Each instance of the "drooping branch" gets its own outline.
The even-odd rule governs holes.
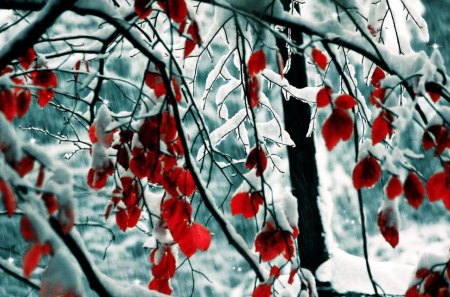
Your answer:
[[[390,63],[387,61],[404,61],[409,65],[413,65],[411,60],[418,60],[423,59],[423,54],[415,54],[414,57],[397,54],[392,53],[386,45],[373,43],[368,36],[362,36],[357,32],[350,31],[343,26],[339,21],[330,18],[326,21],[321,23],[313,22],[300,17],[291,15],[287,12],[279,12],[276,14],[261,14],[234,8],[234,7],[221,1],[209,0],[197,0],[198,2],[211,4],[222,8],[231,10],[236,13],[269,28],[273,25],[276,25],[289,28],[295,31],[299,31],[311,36],[315,36],[321,39],[325,39],[329,43],[344,47],[367,58],[390,74],[397,76],[402,80],[406,75],[403,73],[404,63]],[[450,102],[450,92],[445,88],[446,78],[443,78],[442,84],[439,82],[428,81],[426,85],[433,86],[434,90],[446,100]],[[411,88],[406,80],[404,82],[405,87]]]
[[[181,116],[176,103],[173,103],[174,114],[177,124],[177,128],[182,144],[185,153],[186,165],[191,173],[202,199],[206,206],[218,223],[228,240],[244,258],[255,272],[258,278],[263,282],[265,277],[256,257],[247,247],[245,242],[240,235],[236,232],[234,228],[225,218],[215,204],[214,200],[202,180],[200,174],[194,164],[195,164],[190,152],[186,135],[182,126]],[[106,13],[107,9],[100,10],[88,5],[77,5],[72,8],[73,11],[80,14],[94,15],[103,19],[112,25],[137,49],[149,59],[160,69],[162,78],[163,79],[169,102],[175,101],[171,85],[171,79],[166,71],[164,62],[159,59],[156,54],[141,41],[135,33],[133,28],[125,21],[113,15]]]

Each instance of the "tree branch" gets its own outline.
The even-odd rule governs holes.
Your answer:
[[[42,34],[44,34],[47,29],[53,25],[56,20],[70,5],[77,0],[49,0],[43,8],[34,22],[28,25],[23,31],[18,33],[11,41],[4,43],[2,48],[0,51],[0,69],[4,69],[11,61],[23,54],[38,41]],[[14,1],[4,1],[0,0],[0,8],[2,2],[16,2]],[[33,1],[28,1],[22,0],[23,3]],[[21,1],[18,1],[19,4]]]
[[[0,0],[0,9],[22,10],[35,11],[41,10],[48,2],[51,2],[48,0]]]
[[[21,270],[16,267],[11,265],[5,261],[6,260],[0,258],[0,269],[1,269],[7,274],[26,284],[27,285],[32,288],[39,291],[40,289],[40,285],[34,281],[30,280],[23,276]]]

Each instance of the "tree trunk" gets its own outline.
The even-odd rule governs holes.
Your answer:
[[[313,137],[306,137],[310,121],[311,109],[309,105],[296,99],[283,100],[285,128],[297,146],[288,148],[288,152],[292,193],[297,198],[298,204],[299,221],[298,224],[300,232],[298,239],[298,243],[300,252],[301,266],[310,270],[314,273],[320,265],[328,259],[328,253],[325,245],[324,230],[318,205],[318,175],[315,155],[316,151]],[[307,79],[305,59],[299,55],[292,55],[290,69],[285,76],[292,86],[299,88],[307,87]],[[298,44],[302,44],[302,32],[292,32],[291,36],[293,41]],[[287,50],[285,44],[282,40],[278,40],[280,51],[286,62],[287,56]],[[286,4],[292,2],[283,0],[286,9],[290,8]]]

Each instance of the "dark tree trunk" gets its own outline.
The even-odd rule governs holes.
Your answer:
[[[300,254],[301,266],[310,270],[314,273],[320,265],[328,259],[328,254],[325,244],[323,227],[320,212],[318,206],[318,175],[315,155],[316,151],[313,137],[306,137],[310,121],[311,109],[309,105],[294,98],[290,100],[283,100],[285,128],[297,146],[288,148],[288,153],[290,169],[290,175],[293,195],[298,199],[298,206],[299,220],[298,224],[300,232],[298,239]],[[307,86],[307,78],[305,60],[303,56],[296,55],[291,56],[291,68],[285,76],[291,85],[300,88]],[[291,32],[292,40],[298,44],[302,44],[302,32]],[[279,40],[279,48],[285,61],[287,57],[287,52],[286,47],[283,41]],[[286,9],[286,3],[291,1],[283,0]]]

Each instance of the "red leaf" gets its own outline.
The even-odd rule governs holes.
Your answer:
[[[284,73],[283,73],[285,65],[285,63],[281,54],[278,50],[276,53],[277,63],[279,71],[279,73],[281,77],[284,77]]]
[[[270,297],[271,295],[271,285],[269,284],[260,284],[255,290],[252,295],[252,297]]]
[[[176,121],[174,117],[170,112],[166,111],[161,114],[161,122],[159,130],[160,130],[160,138],[167,144],[168,144],[174,141],[178,134],[177,132]]]
[[[294,247],[292,238],[289,232],[275,229],[273,225],[269,223],[266,223],[266,227],[264,231],[260,232],[257,236],[255,240],[255,250],[260,253],[262,261],[266,262],[272,260],[282,253],[284,253],[284,257],[289,260],[294,253]]]
[[[170,295],[172,292],[172,290],[170,286],[169,279],[167,278],[155,278],[151,280],[149,284],[149,289],[152,290],[157,291],[164,294]]]
[[[330,152],[337,144],[340,140],[347,141],[351,137],[353,130],[353,121],[349,114],[344,110],[336,108],[325,122],[322,129],[322,134],[325,140],[326,147]]]
[[[184,58],[188,57],[194,49],[196,45],[200,43],[201,42],[201,38],[199,34],[199,30],[198,25],[196,21],[192,21],[188,28],[187,32],[191,37],[191,39],[186,39],[184,53]]]
[[[174,174],[174,179],[176,176],[176,181],[178,192],[185,196],[189,197],[193,194],[196,189],[196,188],[195,182],[189,170],[178,168],[177,168],[172,171],[172,174]]]
[[[427,90],[428,94],[434,103],[437,103],[441,97],[442,96],[438,93],[432,91],[428,91]]]
[[[92,124],[89,129],[89,137],[92,144],[98,143],[99,141],[99,140],[96,134],[96,125],[94,124]]]
[[[95,190],[99,190],[103,188],[106,185],[107,181],[108,175],[106,171],[98,170],[91,168],[88,173],[87,179],[87,183],[89,187]]]
[[[184,235],[178,242],[180,249],[187,258],[189,258],[194,255],[198,248],[203,251],[208,250],[212,238],[210,233],[208,229],[204,226],[198,223],[194,222],[187,228]]]
[[[297,273],[298,269],[296,268],[294,269],[292,269],[289,275],[288,283],[291,284],[294,282],[294,278]]]
[[[15,96],[10,89],[1,89],[0,92],[0,110],[8,121],[12,121],[16,115],[17,113],[17,100]]]
[[[418,297],[418,292],[417,285],[414,285],[408,289],[405,294],[405,297]]]
[[[56,198],[54,194],[50,193],[44,193],[42,196],[42,200],[43,200],[46,207],[49,215],[51,215],[57,211],[58,207],[58,203]]]
[[[416,271],[416,277],[417,279],[421,279],[423,278],[430,273],[430,270],[426,268],[421,268]]]
[[[331,97],[332,91],[331,87],[326,86],[322,88],[321,88],[317,94],[316,98],[317,106],[318,107],[320,108],[328,106],[331,102]]]
[[[73,210],[68,206],[66,205],[62,205],[61,208],[58,213],[58,220],[60,224],[62,233],[67,235],[68,234],[69,234],[73,227],[75,223],[75,218]]]
[[[180,24],[184,22],[187,18],[187,6],[185,0],[165,0],[167,1],[158,0],[158,3],[162,9],[166,11],[171,19],[175,22]],[[164,2],[166,2],[168,7],[167,8]]]
[[[386,91],[384,88],[378,88],[371,92],[370,99],[371,104],[377,107],[381,107],[380,106],[379,102],[384,103],[385,99]]]
[[[392,135],[393,131],[393,129],[391,125],[391,120],[392,118],[389,113],[382,111],[374,121],[373,123],[372,130],[372,145],[375,145],[379,143],[385,139],[388,135]]]
[[[410,205],[417,209],[421,204],[424,198],[424,193],[425,191],[419,177],[413,172],[410,172],[405,181],[403,186],[404,190],[404,195]]]
[[[249,59],[248,64],[248,74],[251,76],[255,76],[266,68],[266,59],[264,51],[261,49],[252,54]]]
[[[401,181],[398,176],[395,175],[391,177],[386,188],[386,192],[387,196],[390,200],[394,200],[395,198],[403,193],[403,187]]]
[[[380,81],[385,78],[385,74],[381,68],[377,66],[374,71],[371,78],[371,84],[376,88],[380,88]]]
[[[248,86],[248,92],[249,100],[249,104],[252,109],[256,108],[259,104],[259,90],[260,90],[258,77],[256,76],[254,76],[249,78],[247,86]]]
[[[448,130],[445,126],[441,125],[434,125],[427,128],[424,133],[422,140],[422,144],[425,150],[428,150],[436,146],[436,155],[441,155],[444,151],[444,150],[450,146],[450,134]]]
[[[357,101],[351,96],[346,94],[342,94],[344,95],[340,95],[336,100],[335,103],[338,108],[346,109],[350,109],[356,106],[357,105]]]
[[[392,217],[396,215],[395,214],[393,209],[388,207],[379,213],[377,221],[380,231],[386,241],[394,248],[398,245],[399,239],[399,235],[397,222],[395,218]]]
[[[270,271],[270,274],[269,275],[274,277],[277,278],[280,276],[280,268],[274,265],[274,267],[273,265]]]
[[[169,246],[163,246],[156,249],[154,249],[152,253],[153,257],[151,257],[151,261],[153,265],[152,268],[152,275],[156,278],[166,278],[168,279],[174,276],[176,268],[176,261]],[[163,249],[162,254],[161,256],[160,254],[160,259],[159,263],[155,263],[153,253],[157,253],[159,249]]]
[[[140,19],[143,19],[149,16],[152,10],[151,7],[151,1],[149,0],[135,0],[134,4],[134,8],[136,13]]]
[[[312,51],[312,57],[314,62],[320,69],[325,70],[327,66],[328,63],[327,58],[321,51],[315,48]]]
[[[263,150],[258,147],[256,147],[252,149],[247,157],[245,165],[247,169],[251,170],[252,168],[256,168],[256,176],[259,176],[266,170],[267,166],[267,158]]]
[[[426,185],[426,190],[429,200],[432,202],[442,199],[446,208],[450,210],[450,175],[446,172],[438,172],[433,175],[428,181]]]
[[[128,214],[124,209],[119,209],[116,213],[116,223],[120,230],[124,232],[126,231],[128,224],[128,219],[129,221]]]
[[[177,241],[186,234],[186,230],[190,221],[192,212],[192,207],[188,202],[183,199],[171,198],[163,203],[162,207],[161,216],[165,220],[174,240]]]
[[[48,89],[38,91],[38,103],[42,106],[40,107],[45,107],[50,101],[54,97],[54,93],[53,89],[57,87],[57,77],[53,71],[49,70],[42,70],[31,73],[31,77],[34,85],[42,87]]]
[[[145,82],[154,92],[156,97],[159,97],[166,94],[166,90],[161,75],[157,73],[147,72],[145,76]]]
[[[136,226],[139,220],[141,214],[141,210],[138,205],[135,205],[135,206],[128,209],[128,219],[127,226],[128,228],[132,228]]]
[[[29,48],[24,55],[18,58],[20,64],[26,71],[34,61],[36,58],[36,54],[33,48]]]
[[[235,195],[231,200],[231,211],[233,216],[241,214],[247,219],[253,217],[257,214],[259,210],[259,206],[265,202],[259,193],[255,192],[251,194],[247,192],[242,192]]]
[[[144,121],[139,129],[139,139],[142,144],[144,148],[154,151],[158,151],[159,149],[160,134],[161,116],[154,116],[149,118]]]
[[[368,156],[360,161],[354,168],[352,178],[355,189],[360,189],[364,187],[370,188],[374,186],[380,178],[381,174],[381,168],[378,162],[374,157]]]
[[[18,174],[22,177],[23,177],[27,174],[33,170],[34,166],[35,159],[32,157],[28,155],[14,165],[14,168]]]
[[[127,147],[125,146],[127,145],[121,145],[118,150],[117,155],[117,163],[121,165],[125,170],[128,170],[129,166],[130,159]]]
[[[17,115],[21,118],[27,113],[30,107],[31,103],[31,94],[29,90],[22,90],[18,92],[16,96],[17,100]]]
[[[11,217],[14,213],[16,209],[16,198],[14,193],[11,187],[7,182],[0,178],[0,193],[2,196],[3,204],[9,217]]]
[[[36,243],[30,247],[24,256],[23,261],[23,272],[25,277],[28,278],[30,277],[32,273],[38,265],[42,255],[42,248],[40,244]]]
[[[147,176],[148,170],[149,170],[146,156],[143,152],[142,154],[136,156],[131,159],[129,164],[129,168],[132,173],[138,178],[141,179]]]
[[[23,237],[25,241],[35,241],[37,240],[37,236],[35,231],[29,219],[25,214],[21,219],[20,222],[20,228],[22,236]]]
[[[177,102],[181,102],[182,98],[182,94],[181,93],[180,88],[176,80],[174,79],[172,79],[172,84],[175,97],[175,99]]]
[[[44,165],[41,164],[41,166],[39,166],[39,170],[38,175],[36,179],[36,187],[40,188],[43,184],[44,186],[45,173],[45,169]]]

